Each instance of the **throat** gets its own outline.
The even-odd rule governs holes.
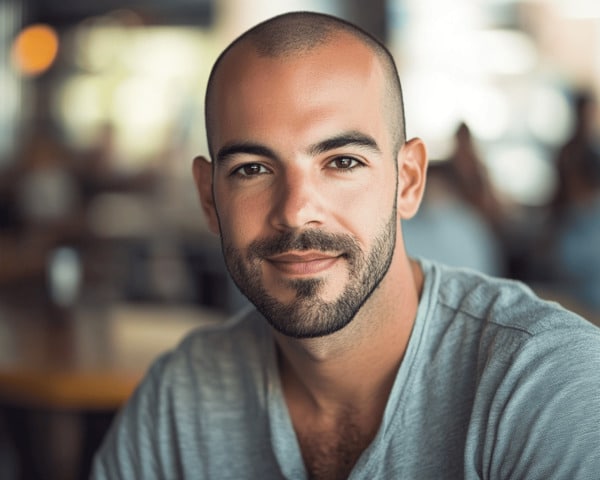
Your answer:
[[[347,478],[365,449],[370,445],[379,429],[397,366],[382,378],[380,373],[373,382],[363,380],[357,388],[356,379],[347,382],[349,369],[346,362],[345,369],[340,369],[336,359],[335,365],[322,365],[318,362],[320,368],[307,368],[307,361],[301,364],[303,375],[298,375],[297,371],[301,369],[280,358],[280,370],[283,392],[292,424],[294,428],[305,466],[310,480]],[[356,378],[364,378],[362,374]],[[308,362],[309,367],[314,362]]]

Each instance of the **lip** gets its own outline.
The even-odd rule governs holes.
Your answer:
[[[287,253],[275,256],[267,259],[275,268],[283,273],[296,276],[313,275],[323,272],[333,266],[339,259],[342,255],[337,255],[325,254],[321,252],[304,252],[302,253]]]

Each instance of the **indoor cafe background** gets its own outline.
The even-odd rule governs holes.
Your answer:
[[[597,322],[600,315],[600,166],[596,146],[600,111],[589,107],[600,92],[600,3],[595,0],[284,0],[125,0],[0,0],[0,322],[25,317],[27,335],[58,325],[78,329],[78,318],[93,311],[96,324],[111,320],[111,328],[124,328],[120,318],[138,318],[126,332],[127,341],[156,344],[137,367],[139,376],[154,355],[176,343],[183,330],[165,335],[164,325],[184,315],[186,329],[202,316],[221,318],[246,303],[226,275],[217,238],[207,231],[191,176],[191,158],[207,152],[203,116],[203,95],[209,70],[221,49],[249,26],[275,14],[293,10],[311,10],[335,14],[359,24],[382,40],[395,56],[403,82],[408,135],[423,137],[430,152],[430,179],[421,213],[402,227],[410,253],[525,281],[544,296],[561,302]],[[118,405],[113,404],[92,443],[82,448],[81,406],[32,403],[0,385],[0,399],[10,408],[19,406],[24,429],[34,433],[28,438],[31,462],[44,465],[45,478],[74,478],[86,471],[89,455]],[[0,419],[0,478],[38,478],[20,460],[23,447],[5,421]],[[15,351],[15,333],[6,326],[0,327],[0,350]],[[19,360],[4,360],[0,351],[0,380],[19,368]],[[24,340],[19,349],[36,349],[47,336],[40,332],[34,345]],[[559,152],[579,128],[576,148]],[[86,350],[76,334],[69,347]],[[157,320],[151,324],[139,323],[149,316]],[[130,343],[120,345],[134,356]],[[56,437],[68,447],[57,447]]]

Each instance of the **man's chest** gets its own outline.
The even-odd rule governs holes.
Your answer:
[[[321,429],[307,423],[298,426],[296,433],[304,462],[309,478],[314,480],[323,479],[346,479],[349,475],[361,454],[368,446],[371,440],[371,435],[365,434],[353,421],[347,420],[337,424],[335,428]]]

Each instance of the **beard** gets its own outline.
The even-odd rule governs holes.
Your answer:
[[[285,232],[273,238],[257,240],[251,243],[244,254],[238,249],[223,241],[223,248],[227,269],[239,289],[276,330],[287,336],[295,338],[311,338],[325,336],[340,330],[349,324],[386,275],[391,263],[395,246],[397,227],[397,215],[395,205],[391,216],[376,237],[370,252],[364,252],[354,237],[350,235],[329,233],[315,229],[299,232]],[[295,299],[286,303],[280,302],[266,291],[262,277],[261,264],[270,256],[292,251],[313,250],[327,252],[342,252],[341,259],[348,264],[348,280],[343,292],[335,300],[325,301],[318,292],[324,287],[325,281],[319,278],[283,280],[284,285],[295,293]]]

